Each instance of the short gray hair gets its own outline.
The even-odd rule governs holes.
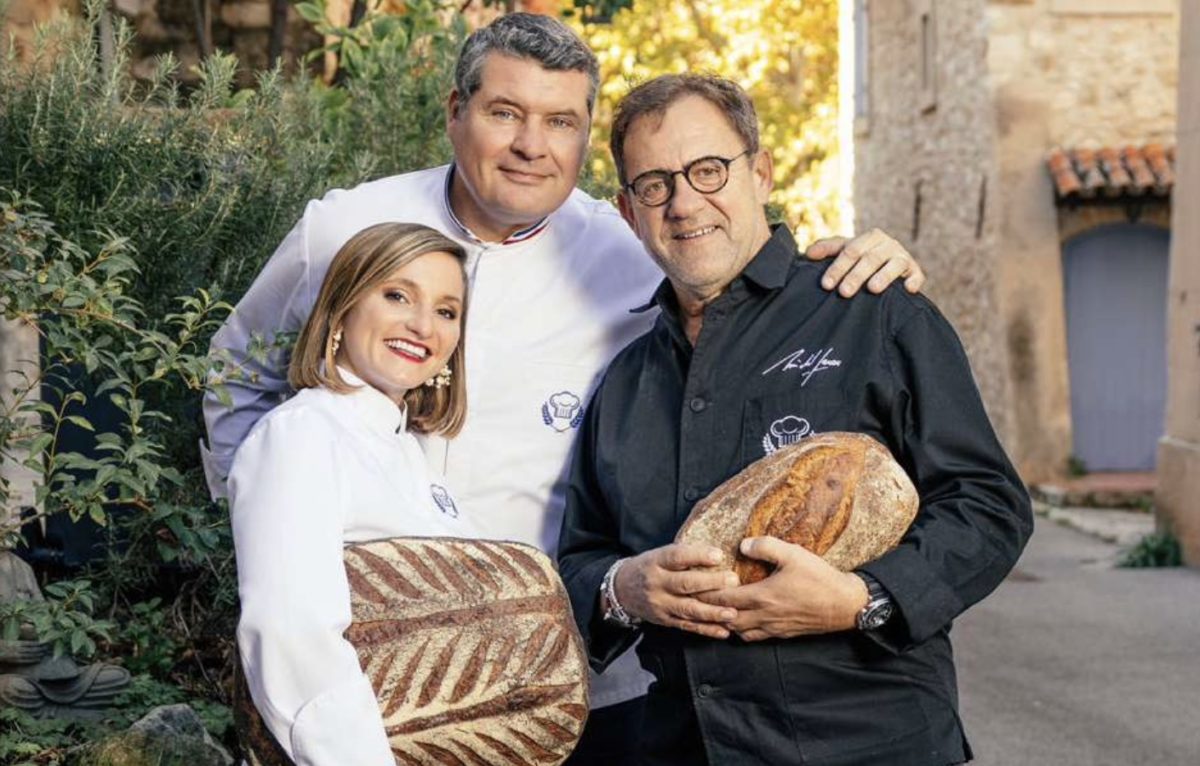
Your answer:
[[[599,66],[595,56],[587,45],[573,30],[557,19],[539,14],[517,12],[501,16],[488,25],[473,32],[463,45],[455,70],[455,86],[462,101],[469,100],[481,86],[483,65],[487,54],[494,52],[518,58],[530,58],[546,69],[556,71],[581,71],[589,77],[589,88],[587,99],[589,116],[593,109],[599,85]]]
[[[623,150],[628,131],[635,120],[646,115],[661,117],[672,104],[686,96],[698,96],[710,102],[722,112],[742,140],[746,150],[752,154],[759,149],[759,134],[757,116],[753,103],[744,89],[731,80],[713,75],[689,73],[659,76],[636,86],[617,105],[611,130],[610,147],[620,182],[626,184]]]

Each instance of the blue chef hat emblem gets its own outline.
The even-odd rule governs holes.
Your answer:
[[[543,404],[541,409],[543,421],[546,425],[559,432],[564,432],[571,429],[578,428],[582,421],[584,412],[580,397],[569,391],[564,390],[550,396]]]

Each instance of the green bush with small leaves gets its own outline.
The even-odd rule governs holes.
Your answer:
[[[1178,567],[1183,565],[1182,549],[1177,539],[1168,532],[1147,534],[1124,554],[1119,562],[1119,566],[1129,568],[1149,568]]]
[[[209,356],[209,338],[299,216],[306,202],[332,188],[445,162],[451,153],[443,130],[445,99],[466,27],[440,0],[412,0],[403,16],[383,18],[370,13],[360,28],[324,30],[342,58],[343,74],[335,84],[263,72],[252,90],[236,90],[234,57],[218,54],[202,63],[196,89],[182,92],[172,57],[163,57],[150,83],[138,83],[128,74],[129,27],[117,21],[109,60],[100,56],[102,2],[89,0],[83,18],[65,18],[43,29],[31,63],[0,56],[0,315],[39,334],[41,365],[0,399],[0,459],[24,463],[38,477],[33,515],[0,523],[0,548],[19,541],[19,526],[52,517],[95,522],[105,539],[104,553],[81,570],[42,584],[45,602],[17,602],[0,608],[2,636],[32,636],[77,659],[121,662],[137,676],[113,717],[93,724],[42,722],[11,710],[0,711],[0,763],[64,764],[71,746],[119,730],[154,705],[188,701],[216,735],[230,744],[228,703],[237,603],[232,541],[226,509],[208,499],[196,447],[203,432],[199,402],[206,381],[227,380],[241,374],[228,358]],[[277,349],[257,339],[248,352],[259,357]],[[9,505],[10,489],[0,477],[0,504]]]

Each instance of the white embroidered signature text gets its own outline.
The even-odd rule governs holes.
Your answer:
[[[842,360],[830,358],[833,352],[832,347],[810,353],[804,348],[786,356],[762,372],[763,376],[775,371],[786,372],[795,370],[801,372],[801,388],[817,373],[831,368],[840,367]]]

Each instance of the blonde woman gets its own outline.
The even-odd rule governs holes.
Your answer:
[[[343,633],[351,622],[350,593],[343,566],[343,544],[400,536],[476,536],[475,529],[428,464],[412,432],[455,435],[463,424],[466,405],[462,338],[467,298],[463,249],[434,230],[414,224],[384,223],[367,228],[350,239],[335,256],[293,354],[288,377],[297,394],[262,418],[238,450],[228,479],[242,610],[237,633],[238,646],[252,699],[274,737],[298,766],[390,766],[394,764],[375,695]]]

